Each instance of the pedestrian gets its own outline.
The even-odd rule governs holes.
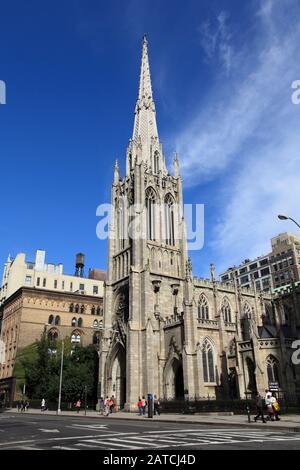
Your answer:
[[[99,414],[104,415],[104,407],[105,409],[104,401],[103,397],[100,397],[99,404]]]
[[[27,412],[29,408],[29,401],[27,400],[25,405],[26,409]]]
[[[46,403],[44,397],[41,402],[41,410],[42,412],[45,411],[45,407]]]
[[[143,415],[143,411],[142,406],[143,406],[141,398],[139,397],[137,404],[139,412],[140,417],[141,416]]]
[[[21,403],[19,400],[17,403],[17,409],[19,413],[21,410]]]
[[[144,396],[142,396],[142,401],[141,399],[142,403],[142,414],[145,415],[146,405],[147,407],[147,402]]]
[[[109,404],[110,414],[112,414],[114,410],[114,396],[112,396],[109,400]]]
[[[275,395],[276,394],[272,394],[272,396],[270,398],[270,403],[273,409],[274,415],[276,421],[280,421],[279,414],[280,410],[280,406]]]
[[[108,395],[104,401],[104,414],[105,416],[109,416],[110,412],[110,401],[108,397]]]
[[[154,415],[158,414],[159,416],[160,414],[160,401],[158,397],[156,396],[158,395],[154,395]]]
[[[79,414],[81,406],[81,401],[82,400],[78,399],[75,405],[76,410],[78,414]]]
[[[274,421],[274,410],[271,401],[270,401],[272,394],[269,390],[270,389],[266,389],[265,392],[265,404],[267,412],[268,418],[270,421]]]
[[[256,398],[256,402],[257,414],[254,418],[254,421],[257,422],[257,420],[260,416],[261,418],[263,423],[266,423],[266,421],[264,417],[264,401],[262,397],[259,393],[257,393]]]
[[[116,400],[114,396],[115,395],[112,395],[111,400],[111,413],[116,412]]]

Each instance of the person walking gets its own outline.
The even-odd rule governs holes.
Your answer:
[[[270,396],[270,403],[273,409],[274,414],[272,415],[274,416],[276,421],[280,421],[279,414],[280,410],[280,406],[276,397],[275,394],[272,394],[271,398]]]
[[[110,412],[110,403],[109,405],[110,399],[109,401],[108,395],[104,401],[104,414],[105,416],[109,416]]]
[[[42,412],[45,411],[45,405],[46,403],[44,397],[41,402],[41,410]]]
[[[17,404],[17,409],[19,413],[21,410],[21,406],[22,406],[20,401],[18,401]]]
[[[81,406],[81,401],[82,400],[78,399],[75,405],[75,407],[77,411],[78,415],[79,414]]]
[[[264,401],[262,397],[259,393],[257,393],[256,398],[256,402],[257,414],[254,418],[254,421],[257,422],[257,420],[261,417],[263,423],[266,423],[266,421],[264,417],[264,410],[263,412],[264,406]]]
[[[99,413],[100,415],[104,415],[104,408],[105,410],[104,400],[102,396],[99,401]]]
[[[158,397],[156,396],[158,395],[154,395],[154,401],[153,399],[154,407],[154,415],[158,414],[159,416],[160,414],[160,401]]]
[[[141,399],[142,405],[142,415],[145,415],[146,405],[147,407],[147,402],[144,396],[142,396],[142,401]]]
[[[143,415],[142,402],[141,398],[139,397],[137,404],[139,412],[140,417],[141,416]]]

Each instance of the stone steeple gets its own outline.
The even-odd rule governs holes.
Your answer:
[[[135,145],[141,147],[141,157],[143,161],[151,165],[151,145],[156,142],[158,143],[158,133],[157,129],[155,105],[153,97],[151,80],[148,53],[148,44],[146,35],[143,36],[142,55],[139,89],[138,97],[135,108],[135,116],[132,140]]]

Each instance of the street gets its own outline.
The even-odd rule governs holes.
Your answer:
[[[40,414],[2,413],[0,417],[0,450],[8,449],[29,450],[126,450],[145,450],[190,450],[194,449],[213,450],[237,449],[242,450],[300,450],[300,434],[281,430],[276,431],[264,430],[263,426],[259,429],[254,429],[249,426],[242,427],[232,426],[220,426],[179,423],[166,423],[155,421],[146,421],[113,419],[101,417],[97,418],[59,416]]]

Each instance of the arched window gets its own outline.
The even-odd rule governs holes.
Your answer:
[[[146,207],[147,229],[147,239],[150,240],[155,240],[155,233],[156,229],[155,224],[155,203],[156,199],[154,190],[152,188],[148,188],[146,191]]]
[[[268,357],[266,362],[267,366],[267,370],[268,380],[270,382],[276,382],[280,383],[279,367],[279,363],[277,359],[273,356],[271,355],[269,356]]]
[[[159,166],[159,152],[157,151],[155,151],[153,157],[153,172],[156,174],[158,174],[160,169]]]
[[[231,323],[232,319],[231,314],[231,307],[227,299],[225,298],[223,301],[222,305],[221,310],[223,316],[224,322],[229,323]]]
[[[209,308],[207,298],[202,294],[201,294],[198,305],[198,319],[209,319]]]
[[[101,307],[97,307],[97,315],[100,316],[102,315],[102,308]]]
[[[75,309],[75,313],[79,313],[79,306],[80,305],[76,304]]]
[[[94,315],[96,314],[96,311],[95,306],[92,306],[91,310],[91,314]]]
[[[74,311],[74,304],[72,303],[71,305],[70,303],[69,312],[73,313]]]
[[[243,313],[243,317],[249,319],[250,321],[252,314],[251,309],[248,303],[247,302],[244,304]]]
[[[73,326],[77,326],[77,319],[75,317],[72,319],[71,326],[75,327]]]
[[[124,249],[125,245],[126,231],[126,200],[124,196],[120,196],[118,203],[118,209],[117,213],[118,221],[117,220],[118,226],[119,244],[119,248],[120,250]]]
[[[173,246],[175,245],[174,224],[174,202],[173,197],[169,194],[168,194],[165,199],[165,221],[166,239],[166,243],[169,245]]]
[[[214,353],[212,343],[207,339],[206,338],[202,346],[202,356],[203,372],[203,376],[204,382],[209,383],[213,383],[216,381],[215,372]]]
[[[80,309],[80,313],[83,314],[85,313],[85,306],[83,305],[81,305]]]
[[[81,335],[77,332],[73,332],[71,336],[71,342],[73,347],[79,344],[80,344],[81,340]]]
[[[77,326],[78,324],[78,327],[82,327],[83,325],[83,320],[84,319],[80,318],[78,320]]]
[[[95,345],[99,344],[100,336],[98,332],[95,332],[93,336],[93,344]]]
[[[55,344],[58,338],[58,332],[55,330],[50,330],[48,333],[48,340],[50,341],[51,345],[52,348]]]
[[[60,325],[60,316],[57,315],[55,318],[55,325]]]
[[[52,315],[50,315],[48,319],[48,324],[52,325],[53,323],[54,325],[54,316]]]
[[[93,322],[93,328],[97,328],[98,326],[98,322],[99,321],[95,320]]]

